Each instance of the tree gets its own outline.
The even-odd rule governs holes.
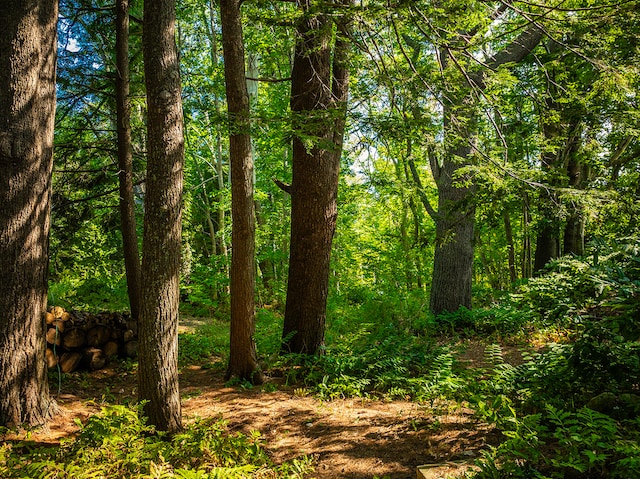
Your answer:
[[[230,353],[226,379],[236,376],[256,384],[263,383],[263,378],[258,365],[254,339],[255,325],[255,224],[253,159],[250,130],[250,112],[245,70],[245,59],[240,4],[240,0],[221,0],[220,6],[222,29],[222,38],[225,66],[225,78],[230,131],[229,146],[231,169],[232,209],[231,309],[230,342]]]
[[[179,61],[175,40],[175,0],[146,0],[144,7],[144,25],[143,52],[148,111],[147,171],[143,243],[142,278],[142,298],[139,322],[139,398],[148,402],[145,407],[150,423],[162,430],[175,431],[181,429],[181,415],[177,363],[179,287],[184,148]]]
[[[101,296],[114,309],[131,309],[135,315],[136,307],[128,297],[125,256],[139,262],[139,255],[126,248],[128,236],[133,247],[138,246],[134,236],[122,233],[123,226],[119,206],[121,195],[119,177],[127,170],[118,164],[118,133],[123,133],[122,122],[117,120],[118,103],[122,98],[115,90],[122,68],[118,64],[118,53],[114,46],[125,34],[116,32],[115,23],[117,13],[114,0],[68,0],[60,4],[58,28],[57,112],[56,121],[51,234],[51,278],[56,304],[79,307],[85,298]],[[133,163],[131,180],[136,194],[142,190],[145,155],[144,80],[142,72],[142,24],[136,18],[142,18],[142,2],[128,0],[129,18],[121,14],[121,20],[131,18],[128,50],[129,90],[130,121],[131,131],[129,149]],[[142,209],[137,201],[135,210],[140,225]],[[134,233],[134,219],[130,218],[131,229]]]
[[[132,136],[130,120],[131,112],[129,76],[129,0],[116,0],[116,86],[115,90],[116,96],[119,179],[120,200],[119,202],[125,266],[129,301],[132,317],[138,319],[140,306],[140,282],[141,278],[139,254],[136,225],[135,206],[133,186]]]
[[[584,256],[587,218],[595,219],[594,210],[588,206],[594,203],[594,198],[589,193],[606,173],[603,168],[608,162],[607,157],[619,157],[615,150],[622,154],[631,140],[629,136],[606,150],[602,142],[627,121],[619,121],[629,107],[628,99],[636,95],[629,92],[628,80],[634,75],[630,65],[636,61],[634,57],[625,52],[627,45],[634,40],[625,37],[635,34],[616,25],[623,18],[633,18],[633,14],[601,9],[602,17],[585,18],[573,23],[565,29],[562,36],[556,34],[545,43],[545,49],[537,58],[533,87],[537,89],[539,97],[539,120],[543,141],[541,146],[540,161],[545,188],[540,188],[538,202],[538,226],[535,256],[535,270],[540,273],[548,262],[562,255]],[[611,84],[611,78],[616,78],[616,84]]]
[[[455,53],[457,43],[469,40],[470,31],[453,40],[455,44],[445,43],[441,51],[441,63],[445,71],[449,68],[456,70],[457,85],[447,84],[442,96],[444,137],[444,149],[441,162],[434,156],[429,160],[438,189],[438,211],[433,217],[436,224],[436,241],[430,303],[430,310],[435,314],[456,310],[461,307],[471,308],[474,250],[475,205],[474,195],[476,187],[472,178],[465,177],[465,168],[473,164],[476,150],[478,96],[485,89],[488,73],[521,61],[537,46],[543,37],[543,31],[535,24],[525,30],[495,54],[484,61],[482,70],[474,72],[464,68]]]
[[[0,15],[3,27],[0,33],[0,155],[0,260],[4,276],[0,284],[0,426],[13,426],[25,423],[33,426],[44,423],[48,419],[54,405],[49,395],[45,357],[45,335],[44,316],[47,298],[48,248],[55,107],[55,76],[57,4],[56,0],[42,0],[30,2],[7,0],[0,5]]]
[[[317,3],[310,0],[300,0],[297,4],[302,14],[296,27],[297,37],[292,71],[291,106],[293,129],[293,177],[290,191],[292,204],[289,272],[283,334],[283,351],[311,354],[317,353],[324,343],[324,331],[328,290],[331,248],[337,219],[337,192],[345,122],[348,87],[348,42],[347,35],[348,13],[338,12],[336,23],[338,31],[333,50],[332,45],[333,25],[328,14],[319,10]],[[346,1],[336,8],[343,8],[351,3]]]

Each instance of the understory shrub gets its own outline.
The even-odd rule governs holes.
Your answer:
[[[0,447],[0,477],[7,479],[74,479],[97,478],[123,479],[172,478],[197,479],[230,478],[300,478],[313,470],[311,458],[303,457],[275,466],[264,449],[264,443],[257,431],[248,436],[239,433],[231,434],[220,419],[197,420],[187,425],[184,431],[172,436],[157,431],[141,417],[141,408],[131,408],[123,406],[104,407],[100,414],[91,417],[76,438],[64,442],[58,447],[43,447],[31,442],[6,443]]]
[[[502,414],[499,425],[507,439],[498,446],[491,448],[477,463],[482,469],[472,477],[479,479],[514,478],[529,479],[583,478],[588,479],[627,479],[640,476],[640,419],[617,421],[611,417],[588,408],[581,408],[575,411],[566,411],[549,405],[540,413],[518,417],[514,409],[510,408],[511,414]]]
[[[287,382],[309,388],[321,398],[361,397],[372,395],[384,396],[389,398],[410,396],[415,397],[421,394],[424,375],[432,361],[442,349],[429,341],[394,331],[391,325],[384,327],[375,327],[371,324],[362,323],[357,331],[336,337],[322,355],[312,356],[290,354],[281,358],[274,366],[285,371]]]

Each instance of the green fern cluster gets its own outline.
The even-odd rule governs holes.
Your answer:
[[[640,476],[640,447],[637,442],[640,437],[640,422],[637,418],[631,421],[618,422],[609,416],[587,408],[581,408],[574,412],[558,409],[548,404],[541,413],[519,417],[513,408],[502,404],[501,427],[508,440],[486,452],[479,463],[481,470],[472,477],[476,479],[496,479],[500,478],[529,479],[584,478],[595,479],[599,478],[626,479]]]
[[[286,371],[287,383],[297,385],[301,384],[323,399],[375,396],[389,398],[407,397],[418,398],[424,394],[425,375],[429,376],[432,363],[443,349],[428,343],[422,339],[387,331],[386,335],[366,324],[362,324],[360,328],[351,334],[342,336],[329,347],[324,355],[311,357],[303,355],[289,355],[280,359],[276,366]]]
[[[312,469],[312,460],[306,456],[276,467],[270,460],[258,432],[248,436],[229,433],[223,421],[212,419],[195,421],[182,432],[172,436],[157,431],[141,419],[141,410],[122,406],[104,407],[100,414],[91,417],[86,425],[82,426],[79,436],[56,447],[40,447],[36,444],[27,442],[13,444],[7,443],[0,447],[0,477],[7,479],[148,479],[181,478],[185,479],[244,478],[301,478]]]

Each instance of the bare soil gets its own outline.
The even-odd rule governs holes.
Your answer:
[[[364,399],[351,399],[323,401],[306,394],[304,390],[288,387],[273,379],[271,387],[254,388],[228,387],[219,368],[205,369],[200,366],[192,366],[180,371],[180,381],[184,421],[200,417],[219,417],[226,420],[231,430],[247,433],[253,430],[259,431],[273,460],[277,463],[302,455],[312,455],[315,460],[315,473],[308,477],[325,479],[344,478],[361,479],[374,477],[396,479],[415,478],[417,466],[428,464],[438,466],[429,468],[431,477],[447,477],[443,474],[458,471],[462,464],[472,462],[488,444],[497,444],[498,436],[490,427],[477,421],[472,410],[449,403],[422,405],[408,401],[383,401]],[[100,371],[68,374],[62,379],[60,389],[56,378],[52,379],[51,388],[62,411],[45,430],[31,431],[28,439],[45,443],[53,443],[77,433],[76,419],[83,421],[100,410],[101,404],[134,402],[137,397],[135,372],[124,371],[116,365]],[[471,344],[463,358],[471,363],[481,362],[483,347]],[[0,439],[11,440],[16,436]]]

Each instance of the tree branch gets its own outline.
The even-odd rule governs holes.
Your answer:
[[[291,191],[292,187],[290,184],[287,184],[275,178],[272,178],[272,181],[282,190],[287,193],[291,195]]]

